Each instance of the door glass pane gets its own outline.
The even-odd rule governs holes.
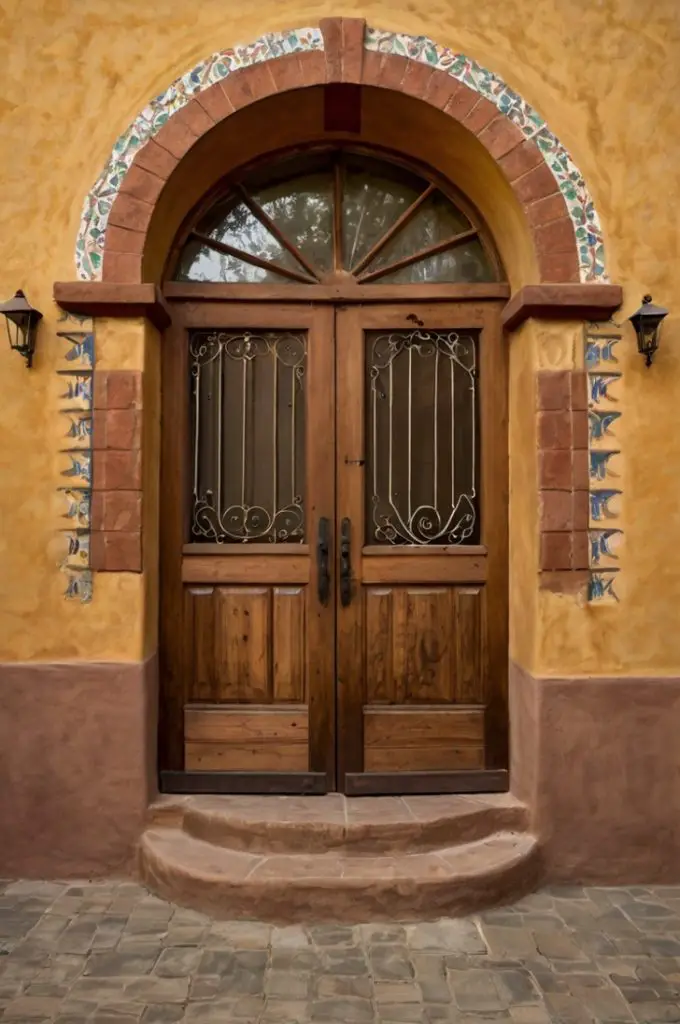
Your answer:
[[[331,172],[301,176],[297,179],[269,186],[253,193],[253,198],[270,218],[316,270],[323,271],[332,269],[333,244],[332,240],[333,224],[333,178]]]
[[[366,333],[367,416],[366,537],[367,544],[415,545],[480,543],[478,486],[479,438],[477,402],[477,331],[371,331]]]
[[[192,496],[191,541],[223,544],[255,542],[300,542],[304,541],[305,461],[305,399],[306,333],[300,332],[250,331],[196,331],[189,337],[192,402]]]
[[[354,157],[347,160],[343,177],[343,250],[344,264],[347,269],[353,268],[384,235],[427,187],[427,183],[415,175],[380,161]]]
[[[415,283],[422,284],[442,282],[461,283],[477,283],[490,282],[496,280],[496,273],[479,240],[470,240],[440,254],[433,255],[376,279],[375,284],[404,284]]]
[[[365,272],[369,273],[405,258],[419,251],[470,229],[471,226],[465,215],[452,205],[449,200],[440,193],[434,193],[422,205],[407,223],[380,251],[367,267]]]

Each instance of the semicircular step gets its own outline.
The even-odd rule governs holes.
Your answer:
[[[540,876],[540,852],[536,838],[527,833],[500,832],[474,842],[417,853],[388,853],[369,855],[346,855],[343,851],[297,854],[273,853],[266,855],[212,845],[175,828],[149,828],[141,837],[138,860],[140,879],[155,893],[171,901],[222,918],[240,919],[247,918],[277,923],[341,921],[422,920],[463,915],[521,896],[537,887]]]

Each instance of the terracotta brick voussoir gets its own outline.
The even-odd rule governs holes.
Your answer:
[[[125,253],[108,251],[105,256],[101,278],[105,281],[115,281],[122,284],[134,284],[140,282],[142,278],[142,253]]]
[[[557,182],[552,173],[545,163],[541,162],[522,176],[512,181],[512,188],[520,203],[526,205],[547,197],[559,191]]]
[[[120,191],[130,194],[150,204],[155,203],[163,188],[165,180],[154,173],[133,162],[122,182]]]
[[[208,110],[192,98],[186,105],[178,110],[173,116],[173,120],[176,120],[199,138],[215,126],[215,120]]]
[[[132,230],[114,225],[107,226],[106,239],[106,248],[109,253],[117,252],[141,254],[143,250],[145,239],[145,235],[141,232]]]
[[[476,103],[462,121],[463,125],[478,136],[498,114],[498,108],[491,102],[483,97],[479,97]]]
[[[315,86],[324,83],[326,79],[326,66],[325,55],[322,51],[316,50],[312,50],[298,54],[300,64],[302,80],[302,85],[307,86]]]
[[[381,88],[398,90],[401,91],[401,84],[406,74],[408,66],[410,62],[407,58],[397,55],[391,54],[385,54],[382,59],[378,73],[378,79],[377,83]]]
[[[263,62],[252,66],[234,71],[221,81],[221,86],[225,94],[232,104],[235,110],[242,108],[254,102],[273,94],[277,90],[269,68],[269,62]]]
[[[463,83],[457,82],[454,90],[449,101],[444,109],[446,114],[458,121],[462,123],[467,115],[468,115],[476,104],[479,98],[478,94]]]
[[[136,155],[132,166],[137,166],[153,173],[166,181],[178,163],[178,158],[167,150],[158,145],[154,139],[150,139],[139,151]]]
[[[157,144],[168,151],[179,160],[190,150],[197,140],[197,136],[185,123],[175,116],[171,116],[154,137]]]
[[[231,115],[234,111],[234,106],[233,104],[222,88],[221,82],[217,82],[207,89],[197,93],[191,102],[199,104],[212,119],[216,124]]]
[[[508,181],[512,183],[544,163],[544,158],[537,146],[532,141],[528,140],[517,147],[499,159],[499,165]],[[556,183],[553,192],[557,187]]]
[[[146,232],[150,222],[153,211],[152,205],[128,193],[120,192],[114,202],[109,216],[108,225],[115,225],[142,232]]]
[[[580,279],[578,256],[575,243],[570,251],[556,252],[538,252],[538,262],[541,281],[547,283],[578,283]]]
[[[457,80],[443,71],[439,70],[434,70],[432,75],[429,80],[426,91],[422,98],[429,104],[442,110],[446,109],[456,93],[460,84]]]
[[[430,66],[417,61],[409,61],[404,78],[402,82],[402,91],[407,94],[421,99],[427,94],[430,83],[436,71]]]
[[[500,115],[493,118],[479,134],[479,139],[492,156],[497,160],[521,145],[524,141],[524,136],[520,129],[504,115]]]
[[[342,81],[350,83],[358,84],[362,81],[363,71],[365,27],[365,20],[360,18],[341,18],[342,57],[341,68]]]
[[[268,62],[269,71],[276,91],[281,92],[300,88],[304,83],[302,69],[299,54],[286,54]]]
[[[547,224],[534,228],[532,232],[539,253],[572,253],[575,248],[575,237],[573,223],[570,217],[566,215]]]

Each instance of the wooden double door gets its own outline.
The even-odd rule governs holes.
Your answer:
[[[335,789],[351,794],[493,791],[507,787],[507,378],[497,302],[393,304],[178,303],[164,344],[162,383],[160,768],[165,791],[319,793]]]

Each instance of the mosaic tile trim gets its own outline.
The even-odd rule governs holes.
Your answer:
[[[621,401],[622,378],[615,349],[621,338],[621,334],[612,332],[605,327],[586,327],[584,334],[585,360],[588,384],[590,509],[589,552],[590,573],[588,591],[589,602],[619,602],[619,551],[624,535],[620,525],[623,490],[621,483],[620,457],[621,453],[617,438],[622,412],[617,406]]]
[[[90,568],[90,546],[92,478],[92,384],[95,360],[95,332],[92,318],[65,313],[60,317],[57,335],[66,344],[57,372],[61,381],[59,413],[63,426],[63,443],[59,453],[62,481],[59,490],[64,502],[62,517],[66,524],[61,528],[64,544],[60,567],[66,578],[65,597],[87,603],[92,600],[93,573]]]
[[[174,81],[163,93],[151,100],[116,142],[108,162],[91,190],[85,198],[77,240],[75,257],[78,277],[85,280],[101,280],[104,238],[109,214],[124,178],[136,154],[148,140],[154,136],[173,114],[186,105],[195,94],[226,78],[232,71],[289,54],[313,50],[323,50],[323,39],[319,28],[309,27],[285,32],[268,34],[252,43],[216,52]]]
[[[365,45],[368,50],[401,55],[446,72],[491,102],[519,128],[527,139],[531,140],[538,146],[564,197],[569,215],[573,223],[578,248],[581,282],[607,282],[604,245],[600,220],[582,174],[565,148],[550,130],[541,116],[497,75],[482,67],[469,57],[438,45],[423,35],[416,37],[367,28]]]
[[[175,112],[187,104],[193,95],[224,79],[234,70],[290,53],[324,49],[320,29],[308,27],[264,36],[253,43],[217,52],[173,82],[167,90],[149,103],[115,144],[108,162],[85,200],[77,239],[75,260],[79,279],[101,280],[104,238],[109,214],[122,182],[137,152]],[[533,140],[540,150],[563,195],[573,224],[579,253],[581,282],[607,282],[605,254],[599,217],[582,175],[567,151],[536,111],[501,79],[468,57],[438,45],[428,38],[410,36],[366,27],[365,43],[366,50],[402,55],[446,72],[492,102],[519,127],[527,139]]]

